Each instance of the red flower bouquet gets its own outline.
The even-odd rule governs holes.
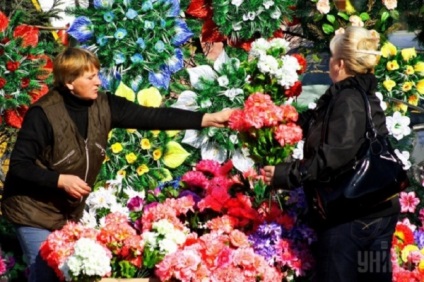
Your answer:
[[[235,111],[230,118],[229,125],[231,129],[238,131],[244,144],[249,150],[251,157],[255,159],[257,163],[274,165],[283,162],[291,153],[295,146],[302,138],[302,129],[294,123],[298,120],[298,111],[291,105],[285,104],[278,106],[274,104],[269,95],[261,93],[254,93],[247,98],[243,109]]]

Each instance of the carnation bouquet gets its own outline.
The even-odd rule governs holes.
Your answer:
[[[231,116],[229,122],[230,129],[240,132],[242,144],[248,148],[252,157],[256,163],[274,165],[283,162],[286,158],[290,156],[297,143],[302,140],[302,129],[295,123],[298,118],[298,112],[292,105],[286,104],[278,106],[274,104],[269,95],[261,93],[254,93],[248,97],[242,110],[236,110]]]

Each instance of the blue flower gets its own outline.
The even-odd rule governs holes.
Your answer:
[[[145,12],[146,11],[152,10],[153,9],[153,5],[151,1],[149,0],[147,1],[145,1],[142,5],[141,9]]]
[[[167,15],[169,17],[178,17],[180,12],[180,1],[178,0],[168,0],[164,1],[171,4],[171,5],[170,9]]]
[[[96,9],[103,8],[111,8],[114,3],[114,0],[94,0],[93,4]]]
[[[131,82],[130,85],[131,89],[135,92],[138,92],[140,89],[143,81],[143,77],[141,75],[137,75]]]
[[[163,41],[159,40],[158,40],[154,46],[154,49],[160,53],[164,51],[165,49],[165,45]]]
[[[130,8],[126,13],[126,17],[129,19],[133,19],[137,17],[138,15],[137,11],[134,11],[136,10]]]
[[[130,60],[134,63],[140,63],[144,61],[144,59],[142,55],[138,53],[135,54],[130,57]]]
[[[193,35],[193,34],[189,28],[188,27],[185,21],[177,19],[176,22],[175,31],[175,35],[171,40],[172,44],[175,46],[179,46],[187,42]]]
[[[92,23],[90,19],[84,16],[75,19],[74,21],[67,31],[69,35],[70,35],[75,38],[75,39],[81,43],[85,42],[92,38],[93,36],[93,32],[91,29]]]
[[[98,36],[96,41],[98,45],[103,47],[104,46],[107,44],[108,40],[108,38],[103,35],[99,35],[101,36]]]
[[[118,28],[115,33],[114,36],[116,39],[120,40],[124,38],[127,34],[127,31],[126,30],[122,28]]]
[[[120,52],[118,52],[113,55],[113,59],[115,63],[115,64],[119,65],[117,64],[123,64],[126,60],[124,54]]]
[[[115,16],[115,14],[111,11],[107,12],[103,15],[104,20],[109,23],[110,22],[112,22],[114,20]]]
[[[183,53],[181,49],[177,48],[176,47],[174,54],[171,58],[168,59],[167,64],[169,69],[171,73],[174,73],[178,71],[183,68],[184,64],[183,57]]]
[[[104,69],[101,69],[99,72],[99,77],[101,81],[101,87],[106,90],[110,90],[110,86],[111,84],[110,82],[112,78],[110,72],[106,72],[108,71]]]
[[[171,75],[169,71],[166,67],[161,67],[161,71],[157,73],[149,72],[149,74],[148,78],[150,83],[154,86],[158,88],[168,89]]]
[[[145,42],[143,38],[137,38],[136,45],[137,43],[139,47],[144,50],[146,47],[146,46]]]
[[[152,21],[148,21],[147,19],[144,23],[144,29],[147,30],[149,29],[152,30],[155,28],[155,23]]]

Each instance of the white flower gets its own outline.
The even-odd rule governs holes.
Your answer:
[[[268,9],[272,6],[274,5],[274,1],[270,0],[266,1],[263,3],[263,6],[267,9]]]
[[[405,170],[408,170],[411,166],[412,165],[410,160],[410,153],[407,151],[403,151],[401,152],[397,149],[394,150],[395,153],[402,162],[404,171]]]
[[[249,156],[249,152],[247,148],[243,148],[242,150],[237,149],[234,153],[232,159],[233,164],[236,169],[242,172],[244,172],[248,171],[254,167],[254,162]]]
[[[238,136],[237,134],[231,134],[229,137],[230,142],[234,143],[232,144],[237,144],[239,143]]]
[[[176,244],[181,245],[185,242],[187,237],[186,233],[180,230],[174,229],[171,232],[167,233],[165,237],[175,242]],[[186,232],[189,233],[189,231],[187,228]]]
[[[394,116],[388,116],[386,119],[387,128],[390,134],[395,138],[398,140],[402,139],[405,136],[409,135],[411,132],[411,128],[409,127],[410,121],[409,117],[405,116],[402,116],[400,112],[396,111],[393,115]]]
[[[232,101],[234,101],[235,97],[244,93],[242,89],[238,88],[233,88],[229,89],[224,92],[223,91],[223,95],[227,97]]]
[[[229,82],[229,80],[227,76],[225,75],[218,77],[217,82],[218,80],[218,84],[222,87],[224,87],[228,86]]]
[[[325,14],[329,13],[331,7],[330,6],[329,0],[319,0],[316,5],[317,9],[321,14]]]
[[[275,11],[271,13],[271,18],[276,19],[280,19],[281,15],[281,11],[278,9],[275,10]]]
[[[96,228],[98,224],[97,222],[96,215],[96,211],[92,209],[87,210],[89,211],[84,210],[82,218],[80,219],[80,223],[87,227],[94,228]]]
[[[210,99],[205,99],[207,100],[202,100],[200,103],[201,108],[209,108],[212,104],[212,103]]]
[[[260,57],[257,65],[259,70],[264,74],[269,73],[275,74],[277,71],[279,67],[279,64],[276,58],[270,55],[266,55]]]
[[[260,39],[256,39],[251,45],[251,49],[250,54],[251,55],[255,57],[259,57],[260,56],[255,56],[255,54],[265,54],[267,50],[271,47],[270,42],[263,38],[258,38]]]
[[[236,22],[238,23],[234,23],[232,24],[232,28],[234,31],[238,31],[242,29],[242,27],[241,22]]]
[[[166,238],[163,239],[159,241],[161,242],[158,242],[159,249],[165,254],[170,254],[175,252],[178,250],[178,246],[173,240]]]
[[[100,187],[97,191],[91,192],[86,201],[86,205],[91,209],[97,210],[103,208],[104,208],[108,209],[114,205],[118,205],[117,200],[114,194],[114,190],[112,189],[105,189],[104,187]]]
[[[231,4],[237,7],[238,7],[245,1],[243,0],[231,0]]]
[[[315,102],[310,102],[308,105],[308,109],[315,109],[317,105]]]
[[[242,19],[243,17],[243,21],[249,21],[247,20],[253,21],[255,19],[256,15],[256,13],[254,12],[248,12],[247,14],[243,14]]]
[[[284,53],[286,53],[289,48],[290,42],[282,38],[275,38],[270,41],[270,47],[273,48],[281,48],[285,50]]]
[[[157,231],[157,233],[164,235],[174,230],[174,227],[172,223],[165,219],[162,219],[153,223],[152,228],[153,229]]]
[[[147,246],[150,250],[154,250],[156,248],[157,244],[157,240],[158,236],[157,233],[148,231],[144,231],[142,235],[143,241],[145,242],[145,246]]]
[[[302,140],[300,141],[296,144],[296,148],[293,150],[292,157],[295,159],[303,160],[301,159],[303,159],[303,155],[304,141]]]
[[[63,273],[67,281],[71,281],[72,277],[80,276],[87,277],[102,277],[111,272],[110,259],[110,255],[105,248],[96,242],[91,239],[85,238],[81,238],[75,243],[74,248],[74,253],[67,258],[63,264],[61,264],[59,268]]]
[[[378,97],[381,102],[380,101],[380,106],[384,112],[387,108],[387,104],[388,103],[384,102],[382,93],[381,92],[377,92],[375,93],[377,97]]]

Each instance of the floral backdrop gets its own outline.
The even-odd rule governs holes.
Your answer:
[[[179,131],[140,131],[133,129],[116,129],[110,132],[106,158],[94,190],[87,200],[87,208],[81,221],[69,224],[52,234],[41,248],[41,254],[61,279],[68,281],[99,280],[103,277],[155,277],[164,281],[309,281],[313,278],[315,262],[310,248],[316,239],[313,229],[307,225],[304,216],[306,206],[302,186],[292,191],[270,189],[263,183],[260,166],[303,158],[302,130],[295,124],[299,113],[316,105],[299,103],[297,98],[302,92],[302,77],[307,70],[310,52],[321,52],[336,31],[348,25],[358,25],[377,29],[384,37],[398,27],[399,14],[396,0],[371,1],[348,1],[308,0],[288,1],[266,0],[255,1],[175,0],[95,0],[87,7],[69,6],[65,12],[75,18],[64,33],[70,40],[56,40],[44,34],[43,26],[27,24],[20,10],[8,15],[0,11],[0,107],[2,134],[0,149],[4,175],[13,140],[28,106],[46,93],[51,85],[51,59],[65,43],[93,50],[102,62],[101,76],[103,89],[142,105],[154,107],[174,107],[203,112],[213,112],[228,108],[239,108],[231,118],[228,128]],[[382,55],[375,73],[380,82],[378,95],[385,110],[391,140],[411,177],[411,186],[400,195],[402,212],[393,240],[394,281],[422,281],[424,277],[423,183],[412,155],[415,133],[411,128],[410,113],[421,109],[424,90],[424,56],[413,48],[400,49],[384,39],[381,49]],[[0,250],[0,276],[13,280],[25,277],[25,267],[18,249],[8,249],[5,243]],[[2,241],[13,237],[13,228],[0,216]],[[214,61],[207,59],[208,48],[218,43],[225,47]],[[300,37],[313,41],[313,47],[304,53],[296,36],[300,29]],[[307,21],[314,14],[314,21]]]

